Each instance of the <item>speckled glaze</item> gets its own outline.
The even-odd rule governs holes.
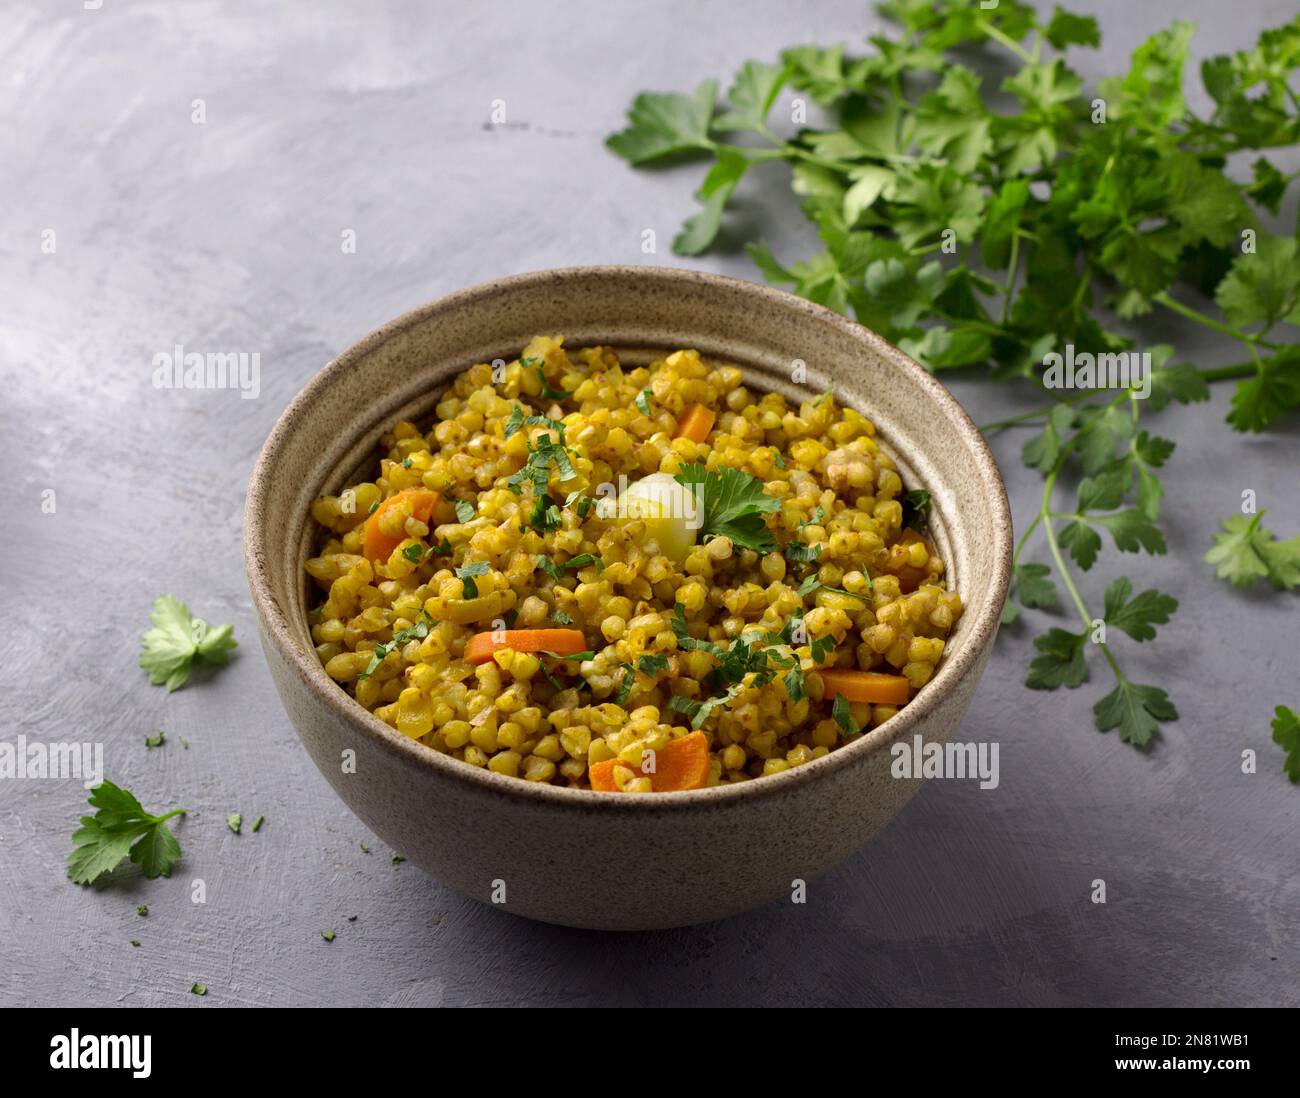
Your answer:
[[[528,273],[460,291],[408,313],[374,332],[323,369],[287,408],[265,445],[251,478],[244,520],[246,568],[264,650],[283,703],[313,761],[356,815],[388,843],[447,886],[486,902],[527,917],[577,927],[630,930],[672,927],[721,918],[791,894],[793,880],[815,878],[878,833],[916,792],[921,781],[892,778],[889,744],[919,735],[927,742],[948,741],[966,711],[991,649],[1008,585],[1012,534],[1005,491],[993,458],[975,426],[945,389],[907,356],[865,328],[819,306],[759,284],[686,270],[643,267],[586,267]],[[747,385],[796,397],[833,388],[839,400],[869,414],[908,486],[925,486],[936,500],[931,527],[966,608],[933,680],[897,716],[853,743],[798,768],[738,785],[646,796],[602,794],[521,781],[464,764],[404,737],[364,710],[326,676],[313,651],[306,620],[308,591],[303,568],[311,543],[310,502],[322,492],[337,492],[376,459],[378,438],[397,419],[430,416],[436,395],[454,375],[474,363],[514,357],[535,333],[563,333],[570,348],[607,343],[634,364],[683,346],[743,367]],[[803,386],[790,381],[796,359],[806,364]]]

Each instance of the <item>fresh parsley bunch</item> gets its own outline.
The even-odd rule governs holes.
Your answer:
[[[1214,107],[1206,117],[1190,112],[1182,94],[1193,24],[1179,21],[1137,47],[1127,72],[1101,82],[1094,97],[1066,60],[1069,50],[1100,45],[1097,20],[1058,8],[1045,20],[1016,0],[986,10],[965,0],[891,0],[878,7],[901,28],[895,36],[872,36],[864,56],[850,56],[843,46],[793,46],[773,61],[745,61],[720,102],[717,82],[707,79],[692,93],[642,93],[628,110],[628,126],[606,144],[635,166],[694,156],[712,161],[698,194],[701,205],[673,242],[678,254],[696,255],[713,245],[738,186],[750,171],[780,160],[823,247],[812,257],[783,263],[759,240],[748,250],[765,279],[861,321],[935,370],[978,367],[994,379],[1040,384],[1044,354],[1070,346],[1096,354],[1134,348],[1122,325],[1160,310],[1237,340],[1244,361],[1217,369],[1197,369],[1166,345],[1148,348],[1155,370],[1148,400],[1129,390],[1055,394],[1045,408],[985,427],[1040,424],[1022,457],[1045,477],[1040,509],[1017,546],[1007,622],[1027,608],[1057,610],[1064,593],[1083,630],[1054,629],[1039,637],[1027,684],[1037,689],[1076,688],[1089,677],[1086,646],[1095,639],[1116,684],[1093,708],[1096,725],[1141,748],[1178,712],[1162,688],[1129,680],[1098,621],[1138,642],[1150,642],[1177,602],[1154,588],[1132,597],[1132,582],[1122,576],[1107,588],[1100,616],[1084,602],[1073,571],[1093,568],[1108,538],[1119,552],[1163,555],[1161,471],[1175,447],[1148,427],[1146,418],[1170,403],[1206,400],[1211,383],[1235,382],[1229,425],[1237,431],[1263,431],[1300,406],[1300,247],[1295,236],[1266,230],[1260,214],[1275,214],[1296,173],[1284,174],[1263,152],[1300,143],[1300,98],[1292,85],[1300,60],[1300,18],[1261,34],[1254,48],[1205,61],[1200,74]],[[1233,518],[1210,559],[1228,579],[1296,587],[1295,548]],[[800,116],[791,135],[772,116],[782,92],[792,92],[828,122]],[[984,46],[1013,71],[993,82],[965,63]],[[1248,182],[1237,182],[1223,171],[1229,155],[1254,150]],[[1023,560],[1026,543],[1041,531],[1051,564]],[[1063,501],[1065,478],[1080,478],[1072,501]],[[1213,300],[1212,312],[1188,301]]]

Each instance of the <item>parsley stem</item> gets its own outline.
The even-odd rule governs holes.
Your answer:
[[[1015,54],[1018,58],[1027,64],[1031,64],[1035,62],[1034,56],[1017,42],[998,28],[981,18],[977,18],[976,22],[989,38],[993,39]]]
[[[1039,517],[1042,523],[1049,549],[1062,580],[1086,629],[1091,630],[1093,620],[1066,564],[1055,533],[1051,501],[1058,475],[1064,467],[1066,458],[1076,440],[1072,439],[1062,450],[1055,464],[1045,479]]]
[[[1042,407],[1016,416],[982,425],[977,428],[982,432],[993,432],[1001,430],[1007,427],[1045,417],[1051,412],[1051,407]],[[1069,405],[1076,404],[1094,395],[1094,391],[1086,390],[1067,397],[1056,399],[1055,403]]]
[[[1012,235],[1007,277],[1005,285],[999,325],[1004,328],[1008,321],[1018,270],[1020,256],[1019,252],[1020,234],[1016,230]]]
[[[1037,528],[1041,523],[1043,519],[1043,515],[1041,509],[1022,535],[1017,544],[1013,556],[1013,569],[1017,563],[1022,551],[1030,536]]]
[[[1257,366],[1253,362],[1208,369],[1203,369],[1198,371],[1203,380],[1210,383],[1226,380],[1235,380],[1254,376],[1257,372]]]
[[[1072,601],[1086,632],[1090,633],[1093,628],[1093,620],[1061,552],[1052,520],[1051,499],[1058,475],[1064,467],[1067,455],[1077,439],[1072,439],[1062,450],[1045,482],[1039,517],[1042,521],[1050,552],[1062,581]],[[1117,680],[1122,683],[1128,681],[1106,643],[1101,641],[1098,645]]]
[[[1255,344],[1263,342],[1258,335],[1242,332],[1178,301],[1170,296],[1167,292],[1162,291],[1153,295],[1152,299],[1174,312],[1205,327],[1243,342],[1253,350]]]

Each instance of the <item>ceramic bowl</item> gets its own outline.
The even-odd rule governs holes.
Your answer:
[[[1003,482],[982,436],[943,386],[902,352],[859,325],[817,305],[759,284],[687,270],[644,267],[587,267],[529,273],[463,290],[411,311],[367,336],[318,373],[283,413],[262,451],[251,479],[244,521],[246,568],[263,647],[276,687],[308,753],[342,799],[376,835],[445,885],[518,915],[576,927],[629,930],[672,927],[716,919],[791,895],[794,881],[810,881],[875,836],[918,790],[919,780],[892,778],[890,744],[949,740],[965,713],[992,647],[1010,576],[1011,524]],[[635,365],[682,347],[744,368],[747,386],[797,399],[833,388],[838,400],[869,415],[908,486],[925,486],[935,499],[931,528],[965,608],[934,679],[895,718],[819,760],[750,782],[685,792],[626,797],[531,783],[472,767],[404,737],[367,712],[326,676],[313,651],[306,620],[308,589],[303,567],[315,537],[308,506],[321,493],[336,493],[376,462],[379,438],[395,420],[430,418],[437,394],[453,376],[474,363],[513,358],[535,333],[563,333],[570,348],[604,343]]]

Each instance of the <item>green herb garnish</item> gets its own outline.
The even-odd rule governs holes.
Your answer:
[[[154,748],[162,746],[165,742],[165,732],[160,729],[156,734],[145,738],[145,744],[146,748]]]
[[[181,858],[181,847],[165,820],[185,814],[184,809],[175,809],[156,817],[147,813],[133,794],[106,779],[89,794],[88,803],[97,810],[94,815],[82,817],[79,828],[72,835],[74,848],[67,860],[69,876],[77,884],[89,884],[127,859],[138,864],[146,877],[169,876],[172,866]]]
[[[832,716],[835,722],[846,735],[852,736],[860,734],[861,730],[852,716],[848,699],[842,694],[836,694],[834,700],[832,708]]]
[[[454,569],[454,575],[462,580],[464,597],[470,599],[478,597],[478,589],[475,581],[476,577],[487,575],[492,569],[488,562],[478,561],[480,562],[471,562]]]
[[[639,393],[635,399],[635,405],[642,414],[648,417],[652,417],[652,411],[649,404],[649,399],[653,394],[652,390],[646,389]]]
[[[710,471],[702,464],[696,463],[683,466],[673,479],[695,494],[700,503],[700,536],[702,540],[717,536],[726,536],[739,548],[765,553],[775,549],[775,543],[763,517],[781,509],[779,500],[765,494],[763,482],[739,470],[724,466],[718,471]]]
[[[1300,715],[1286,706],[1278,706],[1275,710],[1275,718],[1271,724],[1273,740],[1285,751],[1284,768],[1291,782],[1296,783],[1300,782]]]
[[[618,690],[614,698],[614,704],[621,706],[625,704],[635,683],[636,670],[631,664],[625,663],[621,665],[623,673]]]
[[[464,524],[468,523],[474,519],[476,515],[476,511],[474,505],[465,500],[454,500],[454,509],[457,519],[460,524]]]
[[[637,669],[642,673],[652,677],[668,669],[669,663],[667,657],[661,654],[644,654],[637,659]]]
[[[404,645],[410,641],[427,637],[431,627],[435,626],[439,623],[434,619],[422,607],[421,612],[422,618],[409,628],[395,632],[391,641],[376,645],[367,668],[358,677],[358,681],[364,680],[375,672],[390,652]]]
[[[170,595],[162,595],[155,600],[151,614],[152,627],[141,634],[142,648],[139,658],[139,666],[148,673],[152,684],[165,686],[168,694],[187,682],[195,662],[215,667],[225,665],[237,644],[232,635],[233,626],[227,625],[212,629],[204,619],[192,617],[186,605]]]
[[[932,505],[932,500],[929,492],[922,489],[916,489],[906,493],[902,502],[902,509],[903,515],[902,526],[924,535],[927,531]]]
[[[1300,585],[1300,535],[1284,541],[1277,540],[1270,530],[1259,525],[1266,511],[1261,511],[1252,517],[1238,516],[1222,521],[1222,533],[1216,534],[1214,547],[1205,555],[1205,561],[1216,566],[1216,575],[1239,587],[1253,587],[1259,579],[1266,579],[1276,589],[1293,589]]]

